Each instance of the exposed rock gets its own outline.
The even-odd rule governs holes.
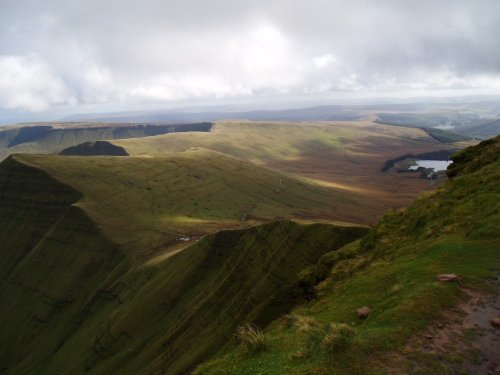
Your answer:
[[[490,320],[490,324],[494,327],[496,328],[500,328],[500,316],[496,316],[498,317],[495,317]]]
[[[365,306],[356,310],[356,312],[359,318],[363,319],[367,317],[370,314],[371,310],[371,309],[366,306]]]
[[[452,282],[457,280],[458,278],[458,276],[454,274],[441,274],[437,276],[437,278],[438,280],[444,282]]]

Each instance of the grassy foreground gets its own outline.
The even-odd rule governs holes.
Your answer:
[[[414,368],[403,359],[411,354],[402,349],[408,340],[442,315],[443,309],[452,307],[465,298],[464,288],[494,292],[486,281],[500,270],[500,208],[498,204],[500,195],[500,137],[461,152],[455,156],[454,178],[436,192],[424,194],[408,209],[390,213],[363,239],[331,254],[326,254],[318,264],[301,273],[303,285],[315,286],[317,299],[274,321],[263,333],[265,348],[251,354],[244,345],[199,367],[195,374],[384,374],[389,370],[393,373],[447,373],[466,360],[466,356],[420,363],[420,369]],[[453,273],[460,275],[462,284],[437,282],[436,274]],[[355,310],[367,305],[372,311],[366,320],[358,319]],[[404,360],[392,364],[388,353],[395,354]]]

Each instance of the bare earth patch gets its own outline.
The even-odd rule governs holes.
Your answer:
[[[490,323],[491,319],[500,315],[500,282],[498,277],[490,282],[497,287],[495,295],[488,295],[476,290],[463,288],[464,292],[469,296],[468,300],[455,307],[444,311],[441,319],[421,333],[413,337],[403,349],[390,354],[388,364],[384,369],[390,374],[484,374],[493,375],[500,374],[500,329],[493,327]]]

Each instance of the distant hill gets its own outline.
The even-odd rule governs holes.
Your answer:
[[[209,132],[213,124],[206,122],[201,123],[171,124],[129,124],[107,123],[57,123],[23,124],[0,130],[0,158],[4,158],[10,154],[23,152],[34,153],[53,153],[58,152],[67,147],[90,141],[148,137],[175,132]]]
[[[71,115],[63,119],[65,121],[85,121],[108,122],[178,122],[217,121],[231,119],[243,119],[255,121],[316,121],[321,120],[328,121],[357,120],[360,116],[359,112],[354,108],[344,106],[331,105],[327,106],[319,106],[304,108],[239,111],[238,110],[226,111],[219,109],[202,109],[202,108],[187,110],[180,109],[174,110],[122,112],[112,113]]]
[[[378,113],[376,123],[401,126],[417,127],[425,129],[433,137],[443,143],[461,141],[469,139],[473,137],[481,139],[493,137],[500,134],[500,120],[496,116],[488,118],[482,117],[476,114],[457,112],[445,112],[415,113]]]
[[[483,138],[487,138],[496,136],[496,135],[500,134],[500,118],[492,121],[487,121],[484,123],[473,126],[467,128],[467,133],[475,137]]]
[[[114,145],[107,141],[90,141],[74,146],[72,146],[62,150],[59,154],[61,155],[86,156],[128,156],[128,154],[122,147]]]
[[[260,108],[249,104],[241,106],[235,105],[184,107],[162,110],[151,110],[78,114],[68,116],[62,121],[111,122],[184,122],[215,121],[241,119],[255,121],[347,121],[370,117],[378,113],[389,113],[408,114],[413,117],[413,121],[419,121],[418,118],[425,119],[427,123],[418,126],[433,126],[429,121],[436,121],[436,125],[444,123],[435,117],[438,116],[445,121],[457,119],[461,121],[468,121],[477,119],[480,113],[495,117],[499,113],[500,107],[497,100],[470,101],[471,98],[458,98],[453,100],[437,101],[434,97],[426,100],[412,103],[392,99],[393,103],[381,102],[374,104],[331,104],[317,103],[317,105],[307,105],[303,103],[289,104],[284,108]]]

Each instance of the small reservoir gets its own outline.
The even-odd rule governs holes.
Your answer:
[[[415,160],[416,165],[411,166],[407,169],[411,170],[415,170],[415,171],[422,167],[428,169],[432,169],[435,171],[433,172],[443,171],[447,169],[448,165],[452,163],[452,161],[438,160]]]

